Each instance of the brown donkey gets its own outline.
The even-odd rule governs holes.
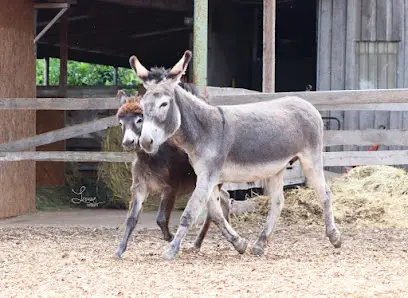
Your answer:
[[[123,148],[127,151],[133,151],[136,155],[131,168],[132,176],[131,199],[129,210],[126,220],[126,228],[119,247],[113,257],[120,258],[126,249],[128,240],[138,220],[139,214],[142,208],[143,202],[151,192],[161,193],[161,200],[157,216],[157,223],[161,230],[166,241],[170,241],[174,238],[169,230],[168,226],[170,215],[174,205],[175,199],[180,196],[189,195],[193,192],[196,182],[196,176],[194,171],[189,162],[187,154],[183,151],[170,139],[162,145],[156,154],[150,155],[143,151],[139,145],[139,139],[141,132],[143,121],[143,113],[139,103],[140,97],[136,96],[128,97],[121,89],[117,95],[120,102],[120,107],[117,113],[117,117],[122,127],[123,136],[122,143]],[[228,192],[222,189],[220,193],[220,201],[224,216],[229,221],[230,206],[231,202]],[[199,249],[211,223],[211,219],[208,214],[206,220],[201,230],[194,243],[195,248]],[[184,88],[188,90],[184,85],[180,85]]]

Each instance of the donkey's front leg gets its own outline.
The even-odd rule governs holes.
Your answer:
[[[127,247],[127,243],[130,236],[136,225],[144,201],[148,195],[147,189],[145,185],[141,183],[133,184],[131,188],[132,195],[132,199],[130,203],[130,209],[128,215],[126,219],[126,223],[125,231],[119,246],[113,257],[116,258],[120,258],[125,251]]]
[[[164,259],[171,260],[175,258],[180,250],[181,244],[191,226],[195,223],[202,209],[208,202],[213,190],[216,185],[215,179],[211,179],[208,175],[197,175],[196,187],[192,194],[192,195],[187,204],[180,219],[180,224],[177,230],[175,237],[166,249],[163,255]]]
[[[213,194],[208,203],[208,212],[210,216],[219,228],[224,237],[229,241],[240,254],[244,253],[246,249],[248,244],[247,240],[239,236],[237,232],[233,229],[229,223],[229,214],[225,214],[219,201],[219,196]]]

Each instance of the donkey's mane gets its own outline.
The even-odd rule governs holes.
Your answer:
[[[170,70],[163,67],[159,67],[155,66],[157,67],[152,67],[149,72],[146,80],[149,81],[154,81],[157,83],[158,83],[164,80],[168,74]]]
[[[148,75],[146,79],[146,81],[153,81],[157,84],[165,80],[169,73],[170,69],[166,69],[165,67],[157,67],[157,66],[151,68]],[[201,94],[193,83],[183,82],[179,82],[179,86],[186,91],[207,102],[208,104],[208,99]]]
[[[176,86],[174,90],[176,96],[180,97],[181,96],[189,98],[187,99],[189,100],[204,106],[207,107],[214,107],[209,103],[208,99],[199,95],[194,94],[191,92],[190,92],[181,86],[179,85],[180,86]]]

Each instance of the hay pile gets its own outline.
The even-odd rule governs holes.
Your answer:
[[[344,223],[370,227],[381,227],[408,228],[408,173],[402,169],[388,166],[363,166],[352,169],[350,172],[328,182],[333,194],[333,209],[336,222],[340,224]],[[303,187],[285,192],[285,203],[281,219],[288,224],[296,223],[315,224],[323,225],[322,206],[312,189]],[[249,213],[236,215],[233,221],[238,224],[250,221],[263,224],[268,211],[268,205],[269,201],[267,197],[257,197],[252,199],[259,203],[256,211]]]

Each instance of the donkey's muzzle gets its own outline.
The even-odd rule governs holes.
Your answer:
[[[135,148],[136,144],[134,139],[127,139],[122,142],[122,146],[125,150],[129,151],[127,150],[133,150]]]
[[[141,146],[146,152],[151,153],[154,151],[153,144],[153,139],[150,137],[144,137],[140,140],[140,144]]]

